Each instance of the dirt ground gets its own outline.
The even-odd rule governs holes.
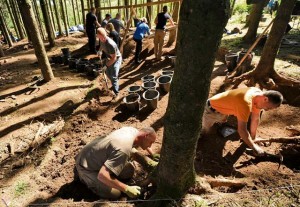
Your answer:
[[[142,101],[141,109],[137,112],[129,112],[121,99],[116,103],[111,102],[111,96],[106,92],[104,82],[98,78],[94,79],[83,74],[69,70],[67,66],[52,64],[52,68],[56,79],[49,83],[32,87],[40,75],[33,49],[24,50],[25,41],[19,43],[13,48],[5,51],[8,58],[0,58],[0,135],[1,139],[0,150],[6,149],[8,143],[12,146],[27,134],[35,133],[37,123],[42,122],[46,124],[62,118],[65,122],[65,126],[59,135],[52,137],[38,148],[34,148],[25,153],[15,155],[13,160],[9,160],[0,164],[0,206],[132,206],[138,202],[129,200],[124,196],[118,203],[100,199],[79,182],[74,180],[74,157],[84,145],[92,140],[97,136],[106,134],[123,126],[132,126],[138,128],[151,125],[157,132],[159,138],[152,147],[155,152],[160,152],[163,134],[163,118],[168,102],[169,95],[161,92],[158,108],[152,111],[146,107],[146,103]],[[201,195],[205,199],[198,202],[189,202],[189,198],[183,202],[183,206],[200,206],[200,204],[214,206],[300,206],[299,196],[300,192],[299,182],[300,174],[299,146],[273,144],[263,148],[270,153],[278,153],[280,148],[283,155],[287,154],[282,163],[277,159],[271,157],[263,158],[255,158],[246,148],[236,133],[226,138],[222,137],[217,129],[207,136],[200,137],[195,162],[196,174],[207,177],[225,177],[229,179],[243,178],[248,185],[239,189],[224,187],[216,188],[216,193]],[[174,70],[171,62],[166,58],[159,62],[154,59],[152,38],[144,42],[142,55],[144,59],[140,65],[135,65],[133,60],[134,42],[126,44],[125,51],[126,55],[120,71],[120,94],[123,98],[127,93],[127,88],[131,85],[141,85],[141,79],[144,75],[152,74],[158,77],[163,69]],[[264,113],[258,132],[259,136],[264,138],[273,137],[285,137],[292,135],[285,127],[292,125],[300,128],[300,108],[284,104],[278,109]],[[49,57],[60,53],[60,48],[69,47],[73,56],[83,58],[92,58],[96,56],[86,54],[87,48],[87,38],[74,33],[70,38],[58,38],[56,47],[47,52]],[[223,90],[222,86],[226,73],[226,66],[221,62],[216,61],[212,77],[210,96]],[[142,180],[147,175],[136,162],[137,171],[134,180]],[[288,64],[293,66],[298,63],[287,60],[280,60],[279,69]],[[236,126],[236,120],[232,118],[228,121],[232,126]],[[27,160],[19,165],[13,165],[17,160]],[[165,55],[175,47],[164,48]],[[145,194],[140,199],[150,196]],[[295,156],[289,155],[292,150]],[[254,61],[259,61],[257,56]],[[299,69],[295,72],[299,75]]]

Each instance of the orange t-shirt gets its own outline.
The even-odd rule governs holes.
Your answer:
[[[218,94],[217,94],[209,99],[210,101],[211,107],[215,109],[217,111],[223,114],[236,116],[238,120],[242,121],[247,122],[249,118],[251,112],[256,114],[260,114],[260,109],[259,109],[252,105],[252,99],[253,97],[262,92],[258,88],[252,87],[248,88],[243,88],[231,90]]]

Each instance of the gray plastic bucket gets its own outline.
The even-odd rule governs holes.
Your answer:
[[[173,76],[174,72],[173,70],[162,70],[161,73],[161,75],[166,75]]]
[[[151,81],[154,81],[155,78],[154,75],[145,75],[147,76],[143,76],[141,79],[143,83]]]
[[[148,107],[152,109],[156,109],[158,105],[159,95],[160,95],[158,91],[153,89],[150,89],[146,91],[143,94],[143,98],[146,100],[147,106]]]
[[[150,82],[144,82],[142,85],[142,87],[144,90],[155,89],[156,85],[156,82],[152,81],[148,81]]]
[[[172,82],[172,77],[167,75],[164,75],[160,76],[157,80],[158,83],[160,88],[165,92],[169,92],[170,90],[171,80]]]
[[[140,107],[140,95],[136,93],[131,93],[133,94],[130,94],[123,98],[123,102],[126,104],[127,108],[131,111],[139,111]]]
[[[129,94],[134,93],[138,93],[142,90],[141,86],[137,86],[136,85],[128,87],[127,91],[128,91]]]

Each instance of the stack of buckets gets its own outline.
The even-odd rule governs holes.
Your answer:
[[[147,106],[147,107],[151,109],[152,110],[156,109],[158,106],[158,102],[160,94],[158,90],[156,90],[157,83],[159,86],[160,90],[164,93],[168,93],[170,90],[170,85],[172,80],[173,72],[173,71],[168,70],[163,70],[160,77],[159,75],[155,82],[155,77],[152,75],[147,75],[141,78],[142,82],[142,86],[133,85],[128,88],[128,93],[129,93],[123,100],[129,110],[134,111],[139,111],[141,103],[140,104],[141,99],[141,95],[146,102]]]

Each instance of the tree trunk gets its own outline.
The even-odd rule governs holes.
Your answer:
[[[80,0],[81,2],[82,18],[82,21],[84,25],[85,28],[85,17],[84,4],[84,0]]]
[[[210,79],[215,60],[215,54],[219,46],[222,36],[224,28],[228,20],[230,7],[229,0],[217,0],[213,1],[201,0],[186,0],[181,3],[180,17],[177,44],[178,49],[176,67],[176,71],[173,78],[165,120],[164,136],[162,145],[161,156],[158,167],[158,188],[154,198],[171,198],[176,199],[181,197],[195,181],[194,161],[197,143],[200,133],[202,116],[208,95],[210,83]],[[149,207],[154,205],[150,202]],[[198,42],[202,44],[194,44]]]
[[[8,29],[6,26],[5,22],[4,21],[2,9],[0,6],[0,18],[1,30],[3,33],[7,43],[10,46],[8,47],[12,47],[13,45],[11,38],[9,34]]]
[[[68,30],[71,25],[69,19],[68,11],[67,7],[68,9],[67,2],[68,1],[62,1],[64,5],[64,8],[66,20],[68,26]]]
[[[230,12],[230,17],[231,17],[233,12],[236,1],[237,0],[232,0]]]
[[[274,64],[276,56],[286,29],[287,25],[289,22],[291,14],[295,4],[296,0],[284,0],[286,1],[282,1],[278,9],[277,16],[276,16],[272,27],[264,47],[262,53],[260,60],[254,72],[257,73],[263,77],[266,75],[269,77],[271,73],[276,73],[274,69]]]
[[[78,20],[78,24],[82,23],[83,25],[83,22],[81,22],[80,17],[79,9],[78,0],[75,0],[76,4],[77,16]]]
[[[101,7],[101,3],[100,0],[95,0],[94,4],[95,2],[95,7],[97,10],[96,11],[96,15],[99,22],[101,23],[102,19],[102,17],[101,10],[97,9]]]
[[[72,8],[74,20],[75,25],[77,25],[77,21],[76,16],[75,7],[74,0],[71,0]]]
[[[55,13],[56,18],[59,32],[59,35],[63,35],[61,23],[60,17],[59,19],[60,16],[57,4],[57,2],[56,2],[57,0],[53,0],[53,2]]]
[[[20,16],[17,14],[16,9],[16,5],[14,1],[12,1],[10,5],[11,5],[12,13],[16,22],[17,27],[19,32],[20,38],[20,39],[24,39],[25,37],[25,36],[22,26],[22,21],[20,20]],[[8,6],[8,0],[6,0],[7,4]]]
[[[26,26],[31,33],[32,43],[34,47],[36,56],[43,75],[44,79],[46,82],[51,81],[54,77],[44,46],[39,32],[38,31],[38,27],[36,23],[36,19],[35,19],[32,6],[30,2],[30,0],[18,0],[20,8],[23,11],[22,14],[23,19]]]
[[[262,16],[263,8],[265,7],[269,0],[263,0],[256,4],[253,4],[252,7],[249,17],[249,26],[248,30],[246,34],[243,38],[244,41],[248,43],[255,41],[257,34],[257,30]]]
[[[2,46],[1,41],[0,43],[0,57],[4,57],[5,56]]]
[[[180,3],[181,2],[175,2],[172,19],[175,21],[173,22],[178,22],[179,13]],[[175,29],[170,31],[169,38],[167,45],[170,46],[175,42],[177,34],[177,28]]]
[[[50,18],[48,14],[47,9],[46,0],[40,0],[40,3],[43,16],[44,20],[47,33],[48,37],[48,40],[50,44],[50,47],[54,47],[55,45],[55,39],[54,32],[51,25]]]
[[[66,36],[69,36],[68,26],[66,18],[65,10],[63,0],[60,0],[61,15],[63,20],[64,25],[66,34]]]
[[[24,10],[22,9],[20,9],[22,5],[21,5],[19,0],[15,3],[17,3],[16,8],[15,6],[16,11],[19,11],[18,14],[20,13],[21,17],[20,15],[20,19],[22,19],[23,25],[26,32],[28,38],[28,42],[31,42],[32,38],[31,36],[31,32],[28,28],[28,27],[25,26],[25,22],[23,20],[23,16],[25,16],[28,14],[24,13]]]
[[[125,18],[127,22],[129,18],[129,8],[126,8],[125,11]],[[129,6],[129,0],[124,0],[124,4],[125,6]]]
[[[11,10],[11,6],[9,4],[8,0],[5,0],[7,10],[8,10],[9,15],[14,27],[17,37],[20,39],[20,35],[16,22],[13,14]]]
[[[40,15],[37,5],[36,0],[32,0],[33,4],[34,8],[33,6],[33,11],[35,12],[37,23],[38,21],[38,27],[39,25],[41,36],[42,34],[42,39],[45,40],[46,40],[44,31],[43,26]]]
[[[148,23],[150,29],[152,25],[152,6],[147,6],[146,8],[147,8],[146,12],[146,16]],[[151,3],[153,1],[151,0],[147,0],[147,3]]]
[[[55,24],[54,20],[55,20],[53,13],[52,6],[51,7],[52,1],[50,0],[48,0],[47,5],[49,5],[45,8],[47,8],[47,12],[50,20],[52,29],[54,33],[54,37],[56,37],[56,35],[55,30],[56,32]]]

